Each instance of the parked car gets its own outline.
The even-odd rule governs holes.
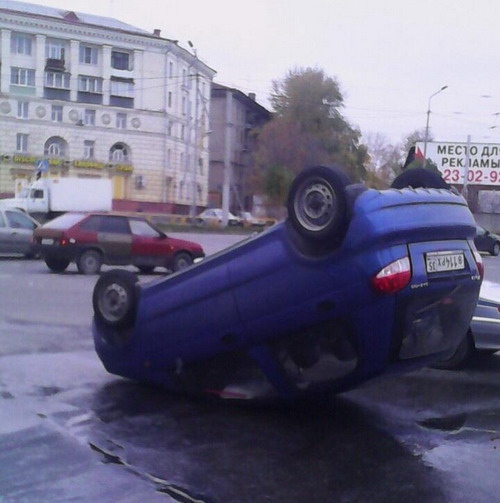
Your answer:
[[[30,258],[34,256],[33,247],[33,231],[41,225],[37,221],[26,214],[22,211],[2,206],[0,200],[0,253],[7,254],[15,253],[24,255],[25,257]]]
[[[476,226],[476,235],[474,239],[475,244],[478,251],[484,251],[489,253],[494,256],[498,256],[500,252],[500,236],[494,233],[493,233],[481,226]]]
[[[223,210],[219,208],[213,208],[211,209],[206,209],[196,217],[196,222],[201,225],[211,225],[216,226],[221,224],[223,220]],[[243,226],[243,221],[238,217],[234,215],[230,212],[228,212],[228,226]]]
[[[262,228],[276,224],[276,220],[269,218],[259,218],[252,215],[251,212],[245,211],[240,211],[240,217],[242,221],[244,226],[251,227]]]
[[[481,286],[480,295],[472,320],[470,328],[466,335],[462,340],[454,354],[448,359],[435,365],[436,368],[449,369],[458,369],[464,366],[474,353],[479,352],[493,353],[500,350],[500,285],[488,281],[484,281]]]
[[[34,238],[36,249],[42,256],[49,268],[55,272],[63,272],[71,262],[75,262],[80,273],[85,274],[98,274],[102,264],[115,265],[135,265],[142,273],[151,273],[157,267],[161,266],[173,271],[178,271],[192,265],[194,260],[205,256],[202,247],[196,243],[169,237],[143,218],[103,213],[67,213],[47,223],[35,231]]]
[[[147,284],[138,284],[135,274],[120,269],[102,274],[93,291],[93,329],[95,348],[106,369],[113,374],[162,385],[174,392],[230,399],[295,399],[305,395],[344,391],[379,375],[410,370],[444,359],[453,353],[468,329],[477,302],[483,271],[481,256],[474,247],[475,222],[464,199],[448,190],[427,189],[375,190],[350,184],[348,177],[339,170],[317,165],[300,173],[291,186],[288,204],[288,219],[178,274]]]

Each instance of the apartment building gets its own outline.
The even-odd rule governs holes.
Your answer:
[[[209,161],[208,129],[211,82],[215,72],[192,53],[173,40],[163,38],[158,29],[151,33],[114,19],[8,0],[1,0],[0,12],[0,197],[11,196],[35,178],[40,161],[48,158],[48,177],[104,177],[113,179],[115,209],[119,209],[184,213],[207,205]]]
[[[256,96],[252,93],[246,95],[242,91],[213,82],[211,93],[210,125],[211,129],[210,146],[209,206],[221,208],[225,184],[229,195],[229,208],[237,214],[240,210],[253,210],[253,193],[250,181],[253,162],[253,154],[258,131],[271,117],[271,113],[256,101]]]

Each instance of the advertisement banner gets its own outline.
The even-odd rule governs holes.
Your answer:
[[[427,142],[426,157],[436,164],[446,182],[453,184],[463,184],[466,176],[468,185],[500,186],[500,144],[444,142]],[[415,156],[423,159],[424,142],[417,142]]]

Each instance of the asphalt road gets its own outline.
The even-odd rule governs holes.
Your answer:
[[[354,391],[334,397],[328,404],[290,408],[250,408],[200,402],[170,396],[160,389],[145,387],[107,374],[94,353],[90,334],[91,292],[97,278],[78,275],[73,265],[64,275],[50,274],[43,262],[3,258],[0,263],[0,503],[45,502],[202,502],[206,503],[289,502],[497,502],[500,487],[500,354],[475,359],[465,371],[451,372],[426,369],[403,376],[382,378]],[[231,236],[195,235],[210,254],[242,238]],[[484,257],[487,278],[500,283],[500,258]],[[158,275],[142,276],[140,281],[149,281]]]

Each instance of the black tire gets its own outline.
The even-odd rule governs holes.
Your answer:
[[[173,271],[176,272],[184,269],[192,265],[193,264],[193,260],[190,254],[186,252],[181,252],[177,253],[174,259],[173,266]]]
[[[289,221],[298,234],[307,239],[317,242],[331,242],[332,246],[341,241],[347,229],[348,219],[348,208],[345,187],[352,182],[340,169],[323,166],[315,166],[304,170],[295,178],[290,189],[287,206]]]
[[[450,189],[450,187],[439,174],[424,168],[409,168],[394,179],[391,185],[392,188],[401,189],[409,187],[416,188],[427,188]]]
[[[155,270],[155,266],[144,265],[142,266],[137,266],[137,267],[141,273],[146,274],[151,274]]]
[[[103,273],[96,283],[93,293],[92,300],[95,316],[97,320],[107,326],[115,328],[127,328],[132,326],[135,320],[137,305],[137,293],[136,286],[138,279],[136,275],[129,271],[116,269]]]
[[[77,261],[77,268],[80,273],[86,275],[91,275],[99,273],[103,262],[103,258],[101,253],[96,250],[85,250],[79,257]]]
[[[65,259],[47,256],[44,260],[46,264],[51,271],[59,273],[64,271],[68,266],[70,262],[69,260]]]
[[[469,330],[466,335],[461,341],[458,346],[455,352],[451,357],[446,360],[437,363],[432,365],[433,368],[448,370],[454,370],[463,367],[465,363],[469,360],[475,351],[475,349],[472,332]]]
[[[497,240],[497,242],[495,242],[491,251],[491,255],[496,256],[498,256],[500,252],[500,244]]]

